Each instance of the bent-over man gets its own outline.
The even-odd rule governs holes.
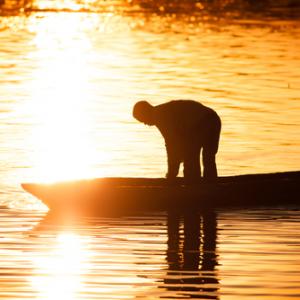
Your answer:
[[[198,102],[190,100],[175,100],[155,106],[146,101],[140,101],[136,103],[133,109],[133,116],[139,121],[149,125],[155,125],[164,136],[168,160],[168,170],[166,177],[171,180],[177,177],[181,161],[184,165],[184,175],[186,182],[191,183],[197,182],[201,178],[200,153],[202,149],[202,158],[204,170],[204,179],[213,180],[217,178],[217,171],[215,159],[218,148],[221,126],[221,120],[214,110],[205,106]]]

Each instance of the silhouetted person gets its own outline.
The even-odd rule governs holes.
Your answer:
[[[133,116],[139,121],[149,125],[155,125],[164,136],[168,160],[168,171],[166,177],[172,180],[178,175],[180,163],[183,162],[184,166],[184,176],[187,183],[196,182],[201,178],[200,153],[202,149],[202,158],[204,170],[204,179],[213,180],[217,178],[217,171],[215,157],[218,150],[219,139],[221,127],[221,120],[215,111],[210,108],[205,106],[198,102],[190,100],[175,100],[157,106],[153,106],[146,101],[141,101],[136,103],[133,109]]]

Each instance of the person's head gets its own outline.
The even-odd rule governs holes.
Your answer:
[[[155,124],[154,119],[154,108],[151,104],[146,101],[140,101],[136,103],[133,108],[133,117],[137,119],[139,121],[148,125],[153,125]]]

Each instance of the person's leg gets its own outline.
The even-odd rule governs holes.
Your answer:
[[[191,184],[199,182],[201,175],[200,156],[200,152],[201,148],[197,147],[193,146],[195,147],[190,146],[190,148],[186,149],[185,153],[184,162],[184,176],[186,183]]]
[[[220,119],[217,114],[212,114],[207,121],[207,125],[205,129],[203,148],[202,158],[203,162],[204,174],[203,176],[205,179],[212,180],[216,179],[218,175],[217,173],[216,158],[216,154],[218,150],[219,140],[220,137],[221,123]]]
[[[167,144],[166,146],[168,163],[168,171],[165,177],[171,181],[174,180],[177,176],[179,171],[180,163],[180,158],[178,152],[178,150],[172,145]]]
[[[203,160],[204,172],[203,176],[205,179],[212,180],[216,179],[218,175],[217,174],[217,169],[215,159],[215,152],[211,149],[208,147],[204,147],[203,152]]]

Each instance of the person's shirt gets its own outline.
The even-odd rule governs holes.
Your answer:
[[[179,147],[187,143],[193,142],[194,137],[201,134],[201,128],[205,125],[205,121],[208,116],[215,112],[210,108],[205,106],[198,102],[190,100],[174,100],[154,107],[154,113],[155,125],[157,126],[164,138],[166,143],[167,144],[171,143],[175,147]]]

